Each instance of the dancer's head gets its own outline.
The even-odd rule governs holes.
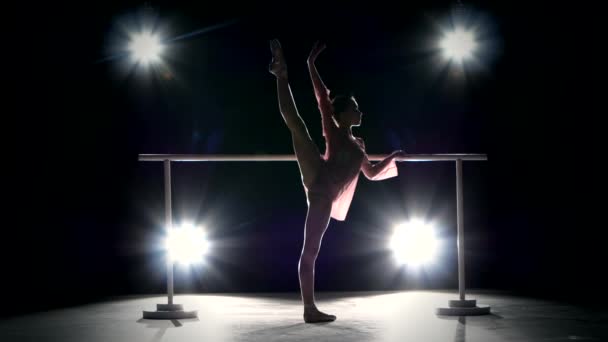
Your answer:
[[[362,115],[363,113],[359,110],[357,100],[351,95],[347,96],[343,95],[337,95],[332,101],[334,112],[334,118],[340,127],[344,127],[359,126],[361,123]]]

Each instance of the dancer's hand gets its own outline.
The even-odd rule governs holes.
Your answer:
[[[283,53],[283,51],[280,42],[276,39],[270,40],[270,45],[272,56],[272,60],[269,66],[269,72],[276,76],[278,78],[287,78],[287,68]]]
[[[314,63],[319,54],[325,49],[326,45],[317,41],[314,45],[311,51],[307,60],[308,63]]]
[[[397,160],[401,160],[403,158],[407,157],[408,155],[407,153],[401,150],[397,150],[392,153],[393,158]]]

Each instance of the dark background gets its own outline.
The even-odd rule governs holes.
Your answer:
[[[80,4],[29,5],[8,11],[10,29],[4,51],[9,58],[3,131],[5,140],[2,291],[16,312],[79,304],[115,295],[165,292],[165,266],[158,245],[163,232],[164,212],[162,163],[137,162],[138,153],[249,154],[285,154],[293,152],[288,131],[278,112],[274,79],[266,70],[270,57],[267,40],[279,37],[285,50],[294,98],[314,140],[323,148],[319,117],[304,60],[317,38],[328,44],[317,64],[326,84],[336,93],[354,92],[365,115],[353,134],[364,137],[369,153],[388,153],[399,148],[411,153],[487,153],[488,162],[464,162],[467,288],[508,290],[519,294],[590,304],[603,302],[601,276],[605,268],[603,197],[600,189],[601,137],[600,111],[591,105],[602,64],[591,61],[601,41],[590,40],[590,9],[541,4],[490,5],[486,2],[464,2],[480,26],[485,49],[480,52],[481,69],[469,68],[465,77],[437,64],[437,52],[430,49],[456,2],[382,3],[358,5],[340,3],[268,2],[252,4],[227,1],[195,4],[124,2],[118,5]],[[204,222],[215,244],[206,265],[176,269],[176,293],[298,291],[297,268],[307,204],[295,162],[173,163],[173,220]],[[346,222],[331,221],[317,264],[317,289],[321,291],[431,289],[457,288],[455,233],[455,173],[453,163],[399,163],[399,177],[377,183],[361,178]],[[153,12],[169,38],[233,20],[233,24],[174,42],[166,54],[167,68],[153,73],[125,72],[127,58],[104,59],[115,54],[121,25],[139,17],[146,7]],[[417,272],[395,266],[386,245],[392,225],[413,215],[433,220],[446,244],[435,266]]]

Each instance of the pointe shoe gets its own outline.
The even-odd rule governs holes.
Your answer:
[[[276,76],[278,78],[287,78],[287,67],[283,56],[283,52],[280,43],[277,39],[270,40],[270,46],[272,54],[272,60],[269,66],[269,72]]]
[[[330,322],[335,321],[337,317],[334,315],[325,314],[317,309],[306,311],[305,311],[303,315],[304,321],[307,323],[311,323]]]

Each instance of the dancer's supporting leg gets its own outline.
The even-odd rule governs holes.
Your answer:
[[[280,43],[276,39],[270,43],[273,56],[273,60],[270,66],[270,70],[277,78],[277,88],[280,111],[291,133],[294,149],[304,185],[310,188],[321,166],[322,162],[318,148],[311,138],[304,122],[299,115],[288,83],[287,70]],[[307,216],[305,225],[304,244],[299,263],[299,274],[300,284],[304,306],[304,321],[309,322],[323,322],[336,320],[335,316],[322,313],[316,307],[314,301],[314,268],[323,235],[329,222],[332,204],[330,199],[324,196],[309,194]]]

